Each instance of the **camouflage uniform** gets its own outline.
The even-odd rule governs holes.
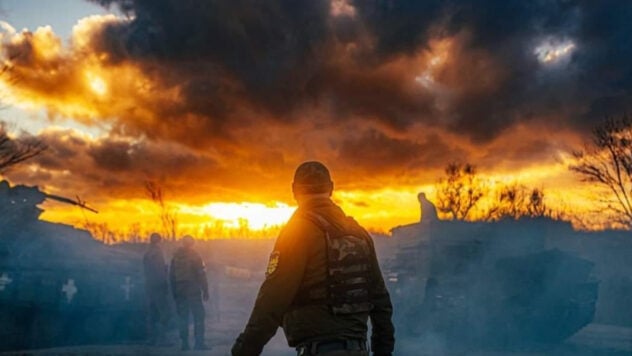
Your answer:
[[[392,305],[382,277],[371,238],[353,219],[346,217],[342,210],[327,197],[319,197],[300,204],[296,212],[278,237],[269,263],[267,276],[260,289],[250,318],[244,331],[238,338],[232,350],[233,356],[259,355],[263,347],[274,334],[279,326],[283,328],[289,345],[298,349],[300,355],[368,355],[365,345],[367,334],[367,322],[370,317],[373,330],[371,341],[372,349],[375,355],[390,355],[394,347],[394,328],[391,321]],[[366,241],[368,257],[362,271],[358,270],[359,282],[366,283],[368,292],[364,295],[351,296],[352,303],[346,304],[328,298],[327,275],[332,273],[328,244],[328,239],[323,227],[313,216],[319,217],[344,230],[351,230]],[[340,348],[341,343],[362,344],[359,348]],[[346,289],[347,294],[354,292]],[[345,251],[344,245],[340,251]]]
[[[170,268],[170,280],[173,294],[179,319],[179,329],[184,348],[188,348],[188,339],[189,313],[193,314],[194,326],[194,335],[196,348],[205,348],[204,343],[204,336],[205,332],[204,317],[205,313],[202,298],[208,299],[208,284],[207,282],[204,263],[198,253],[191,248],[181,247],[174,254]]]
[[[169,310],[167,297],[168,293],[167,268],[164,258],[163,252],[157,244],[151,244],[143,257],[143,265],[144,269],[146,293],[148,312],[148,335],[151,343],[163,341],[164,334],[168,321],[168,310]]]

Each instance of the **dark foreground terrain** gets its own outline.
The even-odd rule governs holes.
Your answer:
[[[207,344],[214,348],[210,351],[200,352],[190,351],[182,354],[178,349],[179,342],[173,318],[168,338],[175,346],[164,348],[146,346],[139,342],[129,344],[77,346],[0,353],[0,355],[172,355],[176,354],[199,355],[229,355],[232,343],[245,324],[262,278],[268,254],[272,245],[272,241],[217,241],[210,243],[203,243],[198,247],[209,263],[209,281],[211,281],[213,302],[207,303]],[[399,338],[395,355],[591,355],[632,355],[632,328],[592,323],[562,344],[542,350],[516,351],[496,350],[462,350],[456,351],[437,335],[427,334],[417,337]],[[281,328],[265,349],[263,355],[276,356],[295,355],[294,351],[287,346]],[[388,245],[380,245],[380,253],[386,258],[394,253]],[[142,251],[144,246],[127,246],[126,249]],[[173,249],[166,245],[167,254]]]

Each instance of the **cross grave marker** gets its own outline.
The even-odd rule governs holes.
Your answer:
[[[131,289],[135,286],[134,285],[132,282],[131,284],[131,277],[127,276],[125,278],[125,284],[121,285],[122,290],[123,289],[126,302],[130,300]]]
[[[0,291],[3,291],[8,284],[12,283],[13,280],[8,277],[7,273],[3,273],[1,277],[0,275]]]
[[[75,284],[75,283],[74,279],[68,279],[67,283],[62,287],[62,292],[66,295],[67,303],[70,304],[78,290]]]

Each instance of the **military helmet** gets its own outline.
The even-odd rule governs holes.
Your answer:
[[[183,237],[182,240],[183,245],[188,247],[193,245],[195,241],[193,237],[191,235],[187,235]]]
[[[331,179],[329,171],[325,165],[317,161],[307,161],[298,166],[295,172],[294,178],[292,186],[294,193],[305,194],[310,194],[329,193],[333,188],[333,183]]]
[[[150,235],[150,243],[154,244],[159,243],[162,239],[161,235],[159,233],[155,232]]]

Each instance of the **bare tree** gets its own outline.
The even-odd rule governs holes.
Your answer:
[[[90,222],[86,220],[83,226],[83,228],[89,232],[91,236],[92,236],[97,240],[101,240],[105,244],[113,244],[117,242],[116,234],[110,227],[107,223]]]
[[[157,204],[160,210],[160,219],[164,232],[166,238],[170,238],[171,240],[175,240],[177,236],[178,228],[177,211],[170,207],[165,201],[162,187],[155,182],[148,181],[145,185],[146,192],[152,201]]]
[[[535,217],[552,217],[553,215],[551,209],[548,208],[544,201],[544,191],[541,189],[533,188],[530,193],[526,208],[526,212],[528,216]]]
[[[596,128],[593,132],[591,144],[586,146],[584,150],[573,152],[576,163],[570,166],[570,170],[576,172],[584,182],[593,183],[606,189],[608,193],[599,198],[602,212],[611,214],[614,224],[628,228],[632,228],[632,123],[626,114],[620,118],[607,118],[604,123]]]
[[[451,219],[460,220],[465,220],[473,218],[470,215],[473,209],[485,194],[486,190],[483,183],[477,177],[476,167],[470,164],[452,163],[446,167],[445,171],[446,177],[440,179],[437,194],[437,209],[441,212],[448,215]]]
[[[136,243],[141,242],[141,237],[142,235],[141,231],[141,227],[139,223],[135,223],[130,226],[129,227],[125,235],[125,239],[130,242]]]
[[[550,211],[546,206],[544,202],[544,191],[538,188],[530,189],[523,185],[517,184],[513,184],[502,187],[497,194],[496,200],[492,202],[490,207],[485,214],[485,220],[492,221],[508,217],[516,219],[526,216],[534,217],[551,216]]]
[[[24,136],[17,138],[11,138],[6,129],[6,124],[0,121],[0,173],[13,166],[19,164],[42,153],[47,147],[42,141],[32,136]]]
[[[436,198],[436,206],[439,211],[454,220],[469,220],[478,219],[486,221],[496,221],[507,217],[517,219],[527,216],[532,217],[545,217],[556,218],[552,210],[546,207],[544,190],[540,188],[529,188],[524,185],[516,183],[508,185],[503,185],[493,190],[489,188],[492,184],[488,180],[478,177],[475,166],[470,164],[452,163],[445,168],[446,176],[439,181]]]
[[[23,162],[42,153],[47,147],[42,141],[30,135],[23,135],[17,138],[10,137],[7,128],[7,124],[0,120],[0,173],[1,173],[13,166]],[[16,54],[11,56],[0,65],[0,76],[6,77],[3,79],[13,84],[17,79],[11,76],[11,61],[21,54]],[[5,93],[0,93],[0,97]]]

